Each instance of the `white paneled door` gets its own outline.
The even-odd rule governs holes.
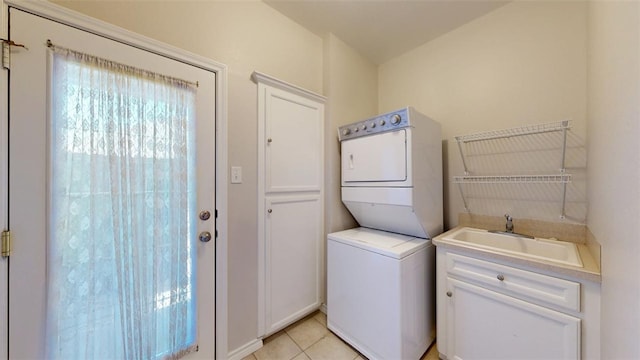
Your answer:
[[[321,242],[317,240],[322,238],[322,223],[317,219],[322,219],[322,213],[321,200],[319,195],[296,195],[292,196],[270,196],[266,198],[266,228],[265,235],[266,257],[265,261],[266,309],[266,316],[267,332],[276,331],[294,320],[302,317],[318,308],[321,284]]]
[[[51,358],[162,358],[167,357],[214,358],[215,348],[215,239],[207,242],[207,233],[215,238],[215,123],[216,73],[205,70],[12,8],[9,13],[11,39],[27,48],[13,47],[10,80],[9,224],[14,241],[9,267],[9,358],[22,359]]]
[[[252,75],[258,84],[258,200],[261,205],[258,214],[259,314],[259,336],[264,337],[274,333],[319,308],[322,302],[323,265],[324,183],[324,97],[256,72]]]

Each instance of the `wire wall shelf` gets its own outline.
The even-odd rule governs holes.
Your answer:
[[[549,123],[532,125],[515,128],[483,132],[474,134],[459,136],[455,136],[456,142],[463,143],[507,138],[551,132],[570,130],[570,120],[564,120],[564,121]]]
[[[564,174],[560,175],[523,175],[477,176],[454,176],[454,183],[459,184],[524,184],[529,183],[536,184],[541,184],[558,183],[563,184],[571,182],[571,174]]]
[[[560,218],[564,219],[565,215],[567,184],[571,182],[572,175],[565,173],[565,162],[567,143],[567,133],[570,129],[570,120],[566,120],[558,122],[530,125],[509,129],[490,131],[455,137],[462,160],[465,176],[453,176],[453,183],[457,184],[462,197],[466,212],[471,212],[468,203],[463,187],[464,184],[560,184],[562,187],[562,206]],[[478,176],[470,174],[463,146],[468,143],[501,139],[506,139],[523,136],[539,134],[551,133],[554,132],[562,132],[561,156],[559,160],[560,166],[558,174],[512,175],[511,174]]]

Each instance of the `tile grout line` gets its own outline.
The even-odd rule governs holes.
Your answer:
[[[289,359],[290,360],[291,360],[298,356],[302,353],[304,353],[307,358],[311,359],[311,357],[306,352],[306,350],[310,348],[314,345],[326,337],[324,335],[319,339],[304,349],[293,339],[287,330],[288,327],[284,329],[284,334],[290,338],[293,342],[301,351]],[[322,326],[329,332],[328,328],[315,318],[315,314],[314,316],[310,316],[308,320],[313,320],[315,321]],[[304,319],[300,319],[303,320],[304,322]]]
[[[318,312],[314,315],[309,316],[305,319],[302,319],[297,323],[302,324],[310,320],[315,320],[311,323],[321,326],[324,330],[324,334],[318,339],[304,348],[291,336],[290,331],[296,328],[295,323],[283,329],[278,337],[285,335],[289,341],[293,343],[298,351],[293,355],[287,358],[280,358],[286,360],[292,360],[303,354],[306,359],[315,360],[307,351],[315,346],[323,340],[332,341],[328,338],[334,338],[349,349],[356,354],[351,360],[355,360],[361,358],[366,359],[361,353],[349,344],[329,330],[327,325],[326,314],[324,319],[318,317]],[[256,354],[258,351],[252,353],[252,360],[259,360]],[[271,336],[277,335],[275,333]]]

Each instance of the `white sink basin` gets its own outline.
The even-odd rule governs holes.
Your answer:
[[[471,247],[485,249],[503,253],[512,254],[528,258],[539,259],[572,266],[583,267],[576,245],[569,242],[539,238],[528,238],[489,232],[487,230],[465,227],[441,238],[441,240],[447,241]]]

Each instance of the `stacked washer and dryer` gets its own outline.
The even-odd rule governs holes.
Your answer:
[[[430,239],[443,231],[442,168],[442,145],[440,124],[409,107],[338,128],[342,162],[342,200],[361,227],[329,234],[327,246],[327,326],[336,334],[370,359],[419,359],[435,339],[435,250]]]

